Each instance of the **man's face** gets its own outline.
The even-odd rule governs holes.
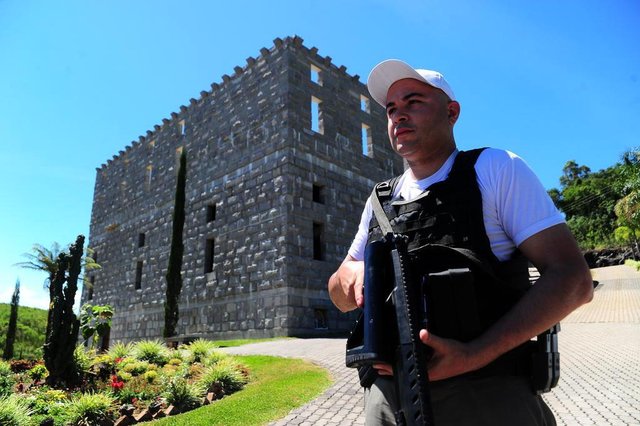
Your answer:
[[[410,163],[420,161],[455,146],[452,129],[459,113],[459,106],[457,102],[449,100],[446,94],[440,90],[414,79],[404,79],[396,82],[388,89],[387,100],[388,133],[393,149]]]

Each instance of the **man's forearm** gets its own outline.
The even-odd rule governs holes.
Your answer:
[[[470,349],[474,356],[474,363],[478,369],[487,364],[503,354],[553,326],[578,307],[591,300],[593,292],[592,280],[588,272],[579,266],[573,268],[569,266],[564,270],[558,270],[542,273],[541,277],[535,284],[509,312],[477,339],[470,343]]]

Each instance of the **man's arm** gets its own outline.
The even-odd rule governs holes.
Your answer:
[[[328,289],[330,297],[337,308],[344,312],[350,311],[363,306],[363,301],[364,261],[359,261],[348,254],[338,269],[330,278],[328,282]]]
[[[544,230],[530,237],[519,246],[520,251],[530,260],[540,273],[540,277],[535,284],[508,313],[478,338],[466,344],[460,342],[431,335],[425,329],[420,332],[421,341],[434,349],[434,355],[429,364],[429,375],[432,380],[442,379],[478,369],[486,365],[501,355],[548,329],[578,307],[592,299],[593,295],[593,285],[589,270],[575,240],[565,224],[559,224]]]

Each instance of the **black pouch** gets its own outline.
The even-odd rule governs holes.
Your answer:
[[[465,342],[477,337],[481,331],[481,324],[478,311],[474,275],[470,268],[457,268],[437,272],[433,272],[423,275],[421,282],[423,298],[423,306],[425,310],[427,322],[426,327],[434,334],[441,337],[454,339]]]
[[[557,334],[560,329],[560,324],[556,325],[543,333],[537,336],[536,344],[536,350],[532,355],[532,361],[531,380],[533,389],[536,394],[540,394],[548,392],[557,385],[560,375],[560,355],[558,351],[558,347]]]

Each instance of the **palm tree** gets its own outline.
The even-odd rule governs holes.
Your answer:
[[[49,288],[49,306],[46,332],[46,336],[50,335],[52,323],[51,317],[53,313],[52,309],[55,295],[54,288],[51,284],[53,283],[58,271],[58,259],[62,251],[58,243],[54,242],[50,249],[40,244],[34,244],[32,248],[32,252],[23,254],[28,260],[15,265],[27,269],[47,272],[47,277],[44,282],[44,288]],[[95,262],[93,258],[93,250],[87,247],[86,254],[82,260],[82,268],[86,272],[100,268],[100,265]],[[82,278],[83,284],[90,286],[91,284],[85,273]]]
[[[50,304],[53,299],[53,291],[50,284],[54,279],[58,268],[57,259],[61,251],[59,244],[55,241],[49,249],[40,244],[34,244],[32,248],[32,252],[22,254],[29,260],[15,264],[18,266],[27,269],[42,271],[47,273],[47,277],[44,282],[44,288],[49,288],[50,298]]]
[[[44,288],[49,288],[50,304],[53,300],[53,291],[50,284],[55,278],[58,268],[57,258],[62,251],[58,243],[54,242],[50,249],[40,244],[34,244],[32,248],[32,252],[23,254],[28,260],[15,265],[27,269],[41,271],[47,273],[47,277],[44,282]],[[100,269],[100,265],[96,263],[93,257],[94,251],[90,248],[86,248],[86,254],[83,258],[82,267],[85,273],[93,270]],[[82,278],[84,285],[92,285],[85,274]]]

